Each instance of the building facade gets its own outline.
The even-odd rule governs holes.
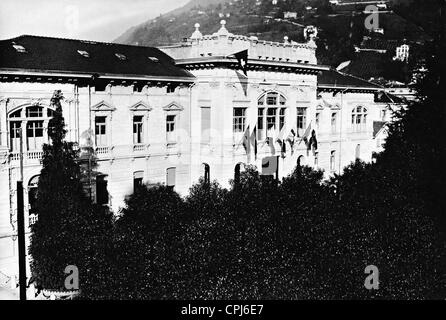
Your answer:
[[[181,44],[160,48],[176,60],[177,65],[191,72],[196,78],[191,97],[191,182],[197,181],[206,171],[211,180],[215,179],[225,186],[237,175],[241,165],[254,165],[261,171],[272,157],[278,157],[278,178],[289,175],[297,164],[307,165],[324,170],[326,176],[342,172],[343,168],[357,159],[371,162],[373,152],[381,151],[382,137],[379,146],[374,136],[378,127],[391,119],[391,102],[387,104],[377,101],[377,94],[383,90],[380,86],[317,64],[316,57],[315,32],[309,34],[308,43],[289,42],[286,36],[283,43],[260,41],[255,37],[246,37],[229,33],[223,20],[220,30],[213,35],[202,35],[197,24],[193,35]],[[248,52],[246,67],[242,65],[236,56],[244,50]],[[307,143],[314,131],[317,141],[317,148]]]
[[[62,103],[67,132],[66,139],[77,143],[81,148],[92,147],[98,166],[90,182],[93,201],[109,205],[117,214],[127,195],[131,194],[138,183],[163,183],[181,190],[187,190],[190,184],[190,152],[186,134],[189,130],[190,88],[194,80],[190,73],[174,65],[172,59],[157,49],[61,39],[26,36],[0,42],[1,75],[0,88],[0,283],[14,286],[15,278],[10,276],[17,275],[17,204],[16,183],[20,175],[20,149],[23,153],[23,174],[25,210],[27,226],[37,218],[33,211],[33,207],[42,158],[42,144],[48,142],[47,128],[49,120],[54,111],[49,102],[55,90],[61,90],[64,96]]]
[[[202,35],[197,24],[193,35],[183,43],[158,49],[96,42],[28,36],[0,41],[0,285],[14,286],[17,275],[16,183],[20,175],[20,155],[22,150],[27,224],[32,224],[38,217],[32,212],[42,156],[42,144],[48,142],[47,127],[54,110],[49,102],[54,90],[61,90],[64,96],[62,103],[67,132],[66,139],[76,143],[81,148],[92,148],[98,165],[89,184],[93,200],[106,205],[118,214],[127,196],[140,184],[167,184],[183,195],[201,178],[218,181],[226,188],[246,165],[254,165],[264,174],[281,178],[291,173],[298,164],[307,165],[324,170],[327,177],[334,173],[340,173],[344,167],[356,159],[371,161],[373,152],[381,150],[385,137],[385,123],[390,120],[393,101],[378,100],[376,96],[384,94],[381,87],[317,64],[315,38],[317,32],[307,32],[308,43],[289,42],[286,36],[283,42],[267,42],[230,33],[222,20],[220,31],[212,35]]]

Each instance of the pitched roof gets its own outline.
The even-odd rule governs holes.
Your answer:
[[[318,86],[329,87],[342,87],[368,89],[376,90],[383,87],[378,85],[357,77],[340,72],[333,69],[325,70],[320,72],[318,76]]]
[[[25,35],[10,39],[0,41],[0,69],[23,71],[27,70],[51,72],[107,75],[130,76],[135,76],[157,78],[188,78],[193,79],[193,75],[187,71],[177,66],[172,58],[163,52],[156,48],[77,40],[34,36]]]
[[[365,79],[377,78],[382,77],[385,73],[384,67],[387,61],[387,57],[382,54],[374,52],[361,52],[357,53],[355,58],[349,65],[342,69],[342,71]]]

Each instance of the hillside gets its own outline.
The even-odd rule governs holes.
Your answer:
[[[362,12],[366,5],[358,4],[352,5],[346,1],[340,1],[341,5],[331,5],[328,0],[277,0],[277,5],[270,0],[192,0],[182,7],[132,28],[128,30],[115,41],[119,43],[148,46],[158,46],[176,43],[191,35],[197,22],[201,24],[200,31],[204,34],[211,34],[217,31],[220,26],[219,21],[224,18],[227,22],[227,27],[233,34],[254,35],[263,40],[282,41],[285,35],[292,40],[299,42],[303,41],[303,26],[308,25],[316,25],[319,30],[318,48],[317,53],[319,63],[335,66],[344,61],[355,59],[354,46],[359,45],[365,36],[371,36],[364,26],[366,15]],[[432,30],[432,16],[436,13],[429,4],[436,0],[395,0],[387,3],[387,8],[380,15],[380,27],[385,30],[384,39],[417,44],[421,44],[430,39],[426,32]]]

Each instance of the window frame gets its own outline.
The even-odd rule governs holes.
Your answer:
[[[368,109],[362,106],[356,106],[356,107],[352,109],[351,116],[351,120],[352,130],[355,132],[363,132],[367,130]]]
[[[103,147],[108,145],[107,132],[108,132],[107,125],[107,116],[101,115],[96,115],[95,118],[94,122],[95,128],[95,145]],[[105,120],[98,123],[98,119]]]
[[[246,114],[247,108],[245,107],[234,107],[233,110],[233,134],[237,134],[244,133],[246,129]],[[237,111],[241,111],[241,114],[236,114]]]
[[[284,95],[279,92],[275,91],[271,91],[263,94],[258,98],[257,106],[258,110],[257,115],[257,136],[258,140],[263,140],[270,136],[273,132],[277,134],[286,127],[286,119],[287,99]],[[260,123],[262,124],[260,129]]]
[[[175,114],[166,114],[165,120],[166,140],[169,143],[174,143],[176,142],[176,138],[175,136],[176,132],[177,120],[177,115]]]
[[[296,125],[298,130],[304,130],[306,129],[307,115],[308,107],[297,107],[296,112]]]
[[[135,145],[144,144],[144,120],[144,116],[138,115],[133,115],[133,144]],[[138,118],[138,120],[135,119]]]

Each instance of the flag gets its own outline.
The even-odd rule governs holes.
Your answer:
[[[316,135],[316,131],[314,130],[312,130],[311,138],[310,138],[308,146],[308,150],[313,150],[313,154],[316,152],[314,151],[318,149],[318,143]]]
[[[249,154],[250,150],[249,131],[249,125],[248,125],[243,136],[243,143],[242,141],[243,147],[244,147],[247,154]]]
[[[248,49],[244,50],[235,54],[234,55],[238,61],[240,67],[245,75],[246,77],[247,75],[248,57]]]
[[[274,139],[273,137],[267,137],[266,142],[270,148],[271,152],[271,154],[275,154],[276,150],[275,152]]]
[[[285,140],[279,139],[277,139],[277,141],[279,144],[281,148],[281,154],[284,159],[286,155],[286,144]]]
[[[302,142],[302,139],[307,146],[308,149],[309,142],[309,138],[311,131],[311,126],[312,122],[311,121],[307,128],[301,140]]]
[[[250,137],[250,144],[252,144],[253,145],[255,160],[257,160],[257,129],[255,125],[252,133]]]
[[[294,147],[296,136],[297,136],[295,131],[293,130],[295,129],[291,129],[291,130],[287,138],[287,142],[288,141],[290,145],[291,153],[292,155],[294,152]]]
[[[272,157],[267,157],[262,159],[262,175],[271,175],[275,176],[277,172],[278,166],[278,157],[276,156],[270,156]]]

